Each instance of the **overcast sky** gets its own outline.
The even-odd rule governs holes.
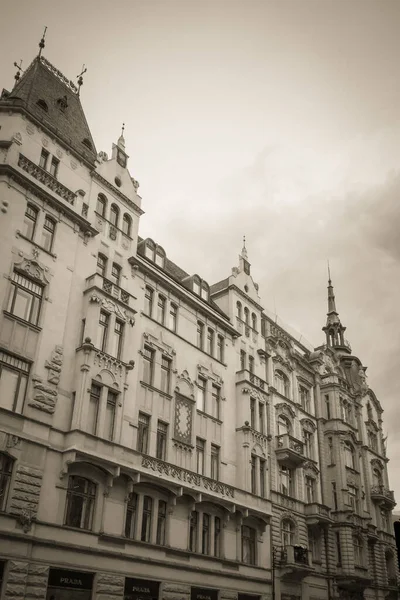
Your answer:
[[[315,346],[322,344],[326,310],[326,262],[329,257],[339,312],[352,348],[368,368],[368,380],[384,407],[384,428],[389,433],[390,481],[400,499],[400,385],[399,380],[400,206],[400,2],[396,0],[153,0],[75,1],[14,0],[3,9],[0,60],[3,87],[10,89],[13,83],[14,61],[23,58],[25,68],[35,55],[44,25],[49,26],[44,55],[70,79],[75,79],[84,62],[88,67],[81,96],[96,147],[109,153],[125,120],[125,136],[131,174],[139,180],[144,210],[140,231],[163,245],[169,257],[190,273],[196,272],[211,284],[227,276],[237,261],[244,233],[254,276],[266,307],[297,329]]]

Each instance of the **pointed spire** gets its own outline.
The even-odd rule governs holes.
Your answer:
[[[248,256],[246,246],[246,238],[244,234],[243,239],[243,247],[241,253],[241,257],[245,259],[246,260],[248,260]]]
[[[333,314],[337,316],[338,316],[336,309],[335,301],[335,297],[331,279],[329,260],[328,262],[328,312],[328,316]]]
[[[45,39],[47,28],[47,26],[45,26],[42,38],[41,39],[39,45],[39,51],[38,58],[40,59],[42,52],[45,46]]]
[[[124,150],[125,150],[125,140],[124,135],[125,123],[123,123],[122,126],[121,134],[118,140],[117,145],[120,148]]]
[[[322,328],[326,335],[327,345],[331,347],[338,347],[344,348],[346,345],[343,334],[346,329],[341,323],[336,307],[335,297],[331,277],[329,261],[328,262],[328,308],[326,326]]]
[[[83,76],[87,71],[87,67],[86,69],[85,64],[83,64],[81,73],[77,76],[78,82],[77,80],[78,90],[78,96],[80,95],[80,91],[81,87],[83,84]]]
[[[20,63],[18,66],[17,62],[14,62],[14,65],[17,69],[17,71],[14,77],[15,81],[15,84],[16,86],[21,76],[22,71],[23,73],[22,66],[22,59],[20,59]]]

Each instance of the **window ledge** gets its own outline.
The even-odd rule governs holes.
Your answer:
[[[57,255],[47,250],[43,247],[32,240],[23,235],[20,230],[17,229],[16,232],[17,236],[27,241],[37,248],[44,252],[53,258],[54,260],[57,259]]]
[[[141,380],[140,383],[142,386],[156,392],[165,397],[169,399],[171,399],[174,397],[168,393],[161,390],[148,383]]]
[[[35,331],[39,333],[42,331],[42,328],[27,321],[9,312],[4,310],[3,312],[6,316],[23,324],[29,327]]]
[[[99,535],[99,533],[97,532],[95,532],[91,529],[87,529],[76,527],[71,526],[64,524],[62,526],[63,530],[64,529],[77,532],[89,533],[90,534]]]

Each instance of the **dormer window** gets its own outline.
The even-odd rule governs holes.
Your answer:
[[[41,108],[43,111],[47,113],[48,111],[48,107],[47,103],[42,99],[39,99],[36,104],[37,104],[37,106]]]
[[[193,281],[193,291],[198,295],[200,295],[200,283],[199,279],[195,278]]]
[[[161,247],[157,247],[156,249],[155,256],[155,264],[163,268],[164,266],[165,257],[165,253],[163,249]]]
[[[58,99],[57,101],[57,105],[61,112],[65,112],[68,107],[67,97],[65,96],[63,97]]]
[[[89,150],[93,150],[93,148],[92,144],[88,138],[84,138],[82,141],[82,144],[86,146]]]
[[[208,285],[204,282],[202,282],[201,287],[201,296],[203,299],[208,301],[209,297],[209,290]]]
[[[150,259],[150,260],[154,261],[155,255],[155,245],[151,240],[147,240],[145,244],[145,254],[146,258]]]

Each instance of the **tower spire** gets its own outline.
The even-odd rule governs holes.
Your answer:
[[[328,308],[326,325],[322,328],[326,335],[327,346],[348,351],[347,345],[344,339],[344,331],[347,329],[341,323],[336,307],[334,289],[332,284],[329,261],[328,262]]]
[[[45,26],[42,38],[41,39],[39,45],[39,51],[38,58],[40,59],[42,52],[45,46],[45,39],[47,28],[47,26]]]

